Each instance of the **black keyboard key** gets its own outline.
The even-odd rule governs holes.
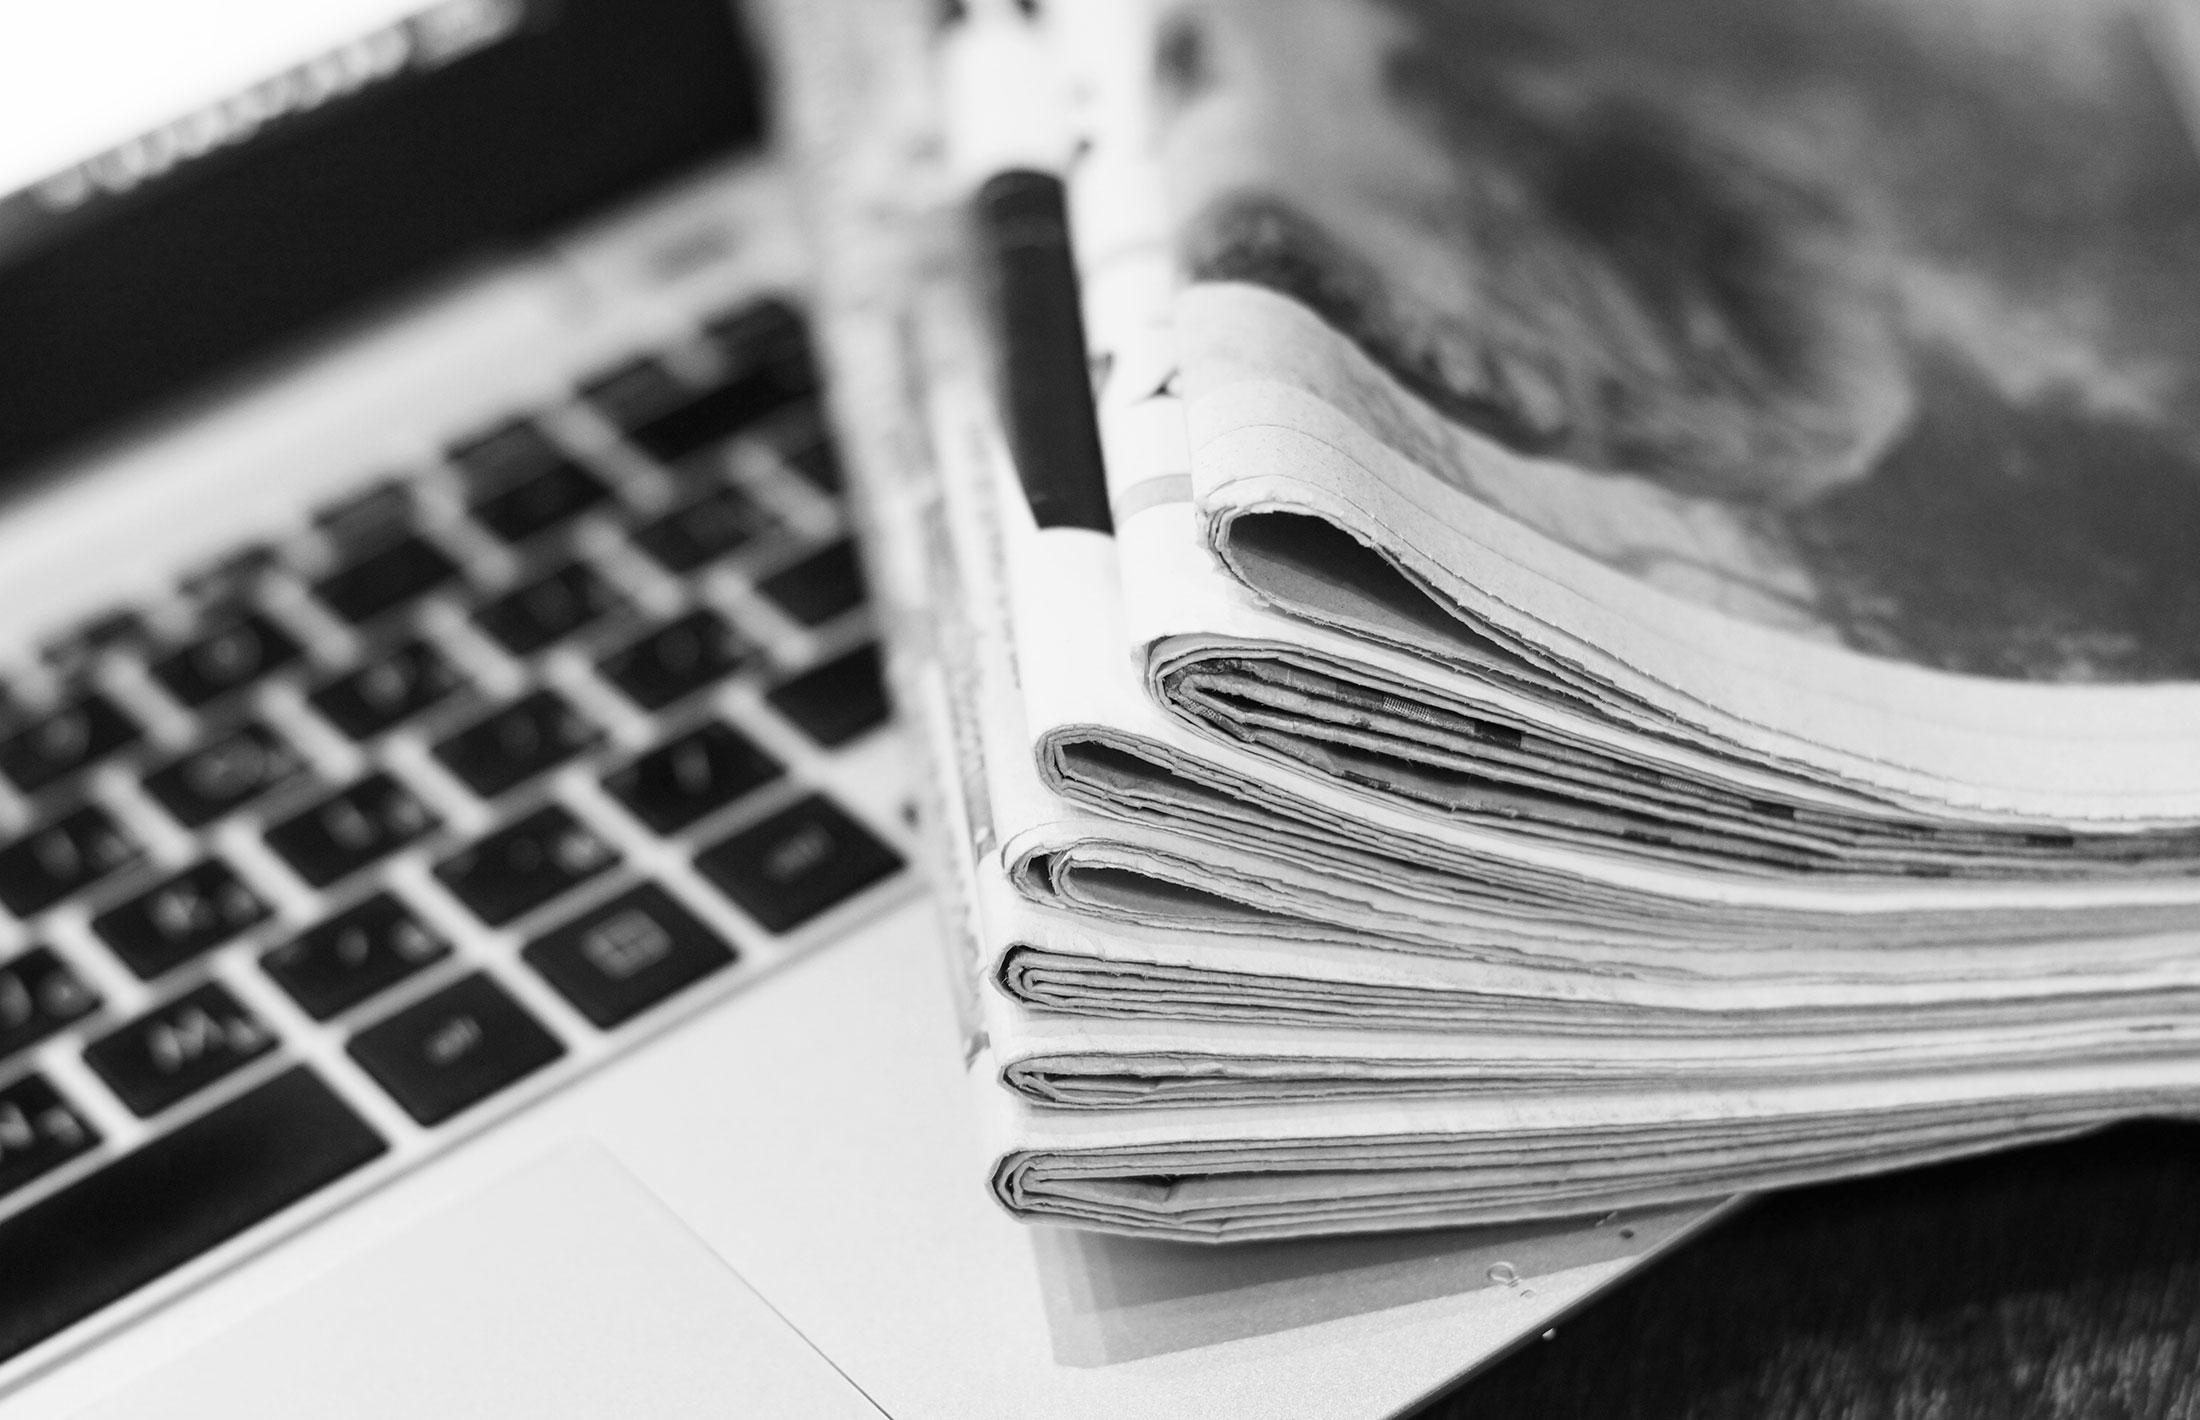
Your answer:
[[[144,779],[146,790],[184,826],[196,829],[278,788],[295,781],[305,766],[296,751],[263,725],[253,724],[203,746]]]
[[[327,684],[310,696],[312,706],[354,740],[369,740],[440,703],[462,686],[461,677],[430,645],[418,641],[406,644],[386,656]]]
[[[387,479],[368,485],[313,511],[313,524],[332,545],[348,554],[357,554],[400,537],[412,528],[417,511],[413,486],[404,479]]]
[[[375,863],[434,830],[440,821],[407,789],[387,773],[376,772],[310,808],[266,830],[266,843],[310,885],[323,888]]]
[[[92,928],[140,978],[152,979],[218,946],[270,917],[270,910],[223,861],[210,859],[198,864],[93,919]]]
[[[671,463],[727,439],[815,392],[817,380],[806,331],[799,315],[780,303],[767,301],[711,323],[709,331],[737,372],[732,378],[681,406],[628,429],[630,440],[661,461]]]
[[[153,639],[142,615],[133,610],[118,609],[94,614],[47,639],[39,647],[40,658],[55,670],[66,674],[83,669],[103,652],[125,646],[143,646]]]
[[[563,1046],[487,975],[472,975],[360,1032],[349,1044],[349,1053],[419,1124],[435,1125],[563,1056]]]
[[[708,321],[705,329],[736,368],[770,372],[783,388],[803,394],[816,388],[817,378],[804,317],[786,302],[769,297]]]
[[[247,542],[179,575],[176,585],[186,598],[203,606],[219,603],[239,604],[248,598],[270,571],[282,562],[281,550],[267,542]]]
[[[903,865],[900,856],[827,799],[814,795],[702,852],[696,860],[698,870],[756,921],[774,933],[787,932],[870,885],[890,876]]]
[[[210,982],[127,1023],[87,1047],[84,1058],[132,1112],[142,1118],[156,1114],[275,1048],[275,1036],[219,984]]]
[[[101,1001],[49,948],[35,947],[0,965],[0,1061],[3,1061],[95,1010]]]
[[[393,985],[449,953],[449,945],[427,928],[393,895],[381,892],[262,955],[261,966],[314,1020],[327,1020]]]
[[[0,1089],[0,1198],[97,1146],[98,1134],[42,1076],[32,1074]]]
[[[6,1279],[6,1306],[0,1306],[0,1360],[13,1356],[284,1209],[384,1153],[385,1143],[308,1070],[300,1066],[181,1126],[0,1223],[0,1276]]]
[[[470,510],[474,518],[507,543],[521,542],[557,527],[611,496],[608,487],[572,463],[562,463],[515,486],[478,501]]]
[[[574,562],[557,569],[498,598],[476,613],[475,619],[480,628],[512,654],[523,656],[532,654],[602,618],[618,608],[621,600],[596,572],[584,563]]]
[[[880,650],[874,642],[862,646],[786,682],[766,694],[768,702],[821,746],[832,748],[843,744],[888,720],[889,708],[883,683]]]
[[[598,673],[644,710],[657,710],[718,682],[741,667],[748,658],[748,650],[732,627],[712,612],[698,609],[641,637],[605,658],[598,666]]]
[[[660,462],[673,463],[727,440],[808,393],[806,389],[788,386],[774,371],[756,371],[730,381],[628,431],[630,440]]]
[[[827,546],[759,583],[760,592],[803,626],[818,626],[861,605],[865,598],[865,585],[853,541],[844,539]]]
[[[102,808],[86,805],[49,826],[0,849],[0,902],[18,917],[30,917],[137,860],[142,850]]]
[[[771,517],[745,493],[731,486],[721,486],[639,528],[632,534],[635,545],[668,571],[681,576],[736,550],[770,528]]]
[[[435,744],[434,755],[479,796],[490,799],[571,759],[597,741],[598,731],[555,694],[543,689],[497,711]]]
[[[746,737],[723,724],[710,723],[654,749],[605,779],[605,788],[643,822],[661,835],[677,832],[780,776],[781,766]]]
[[[644,357],[604,372],[585,381],[580,388],[581,396],[621,430],[630,430],[688,403],[693,391],[670,372],[658,359]]]
[[[835,444],[829,439],[820,437],[796,449],[783,451],[782,456],[786,463],[822,494],[837,497],[845,484]]]
[[[434,590],[457,575],[458,568],[447,555],[417,535],[408,535],[392,544],[365,556],[314,584],[315,595],[341,618],[355,625],[368,623]]]
[[[536,423],[517,417],[453,444],[446,452],[446,457],[463,475],[470,489],[477,492],[507,487],[551,469],[566,461],[566,455]]]
[[[296,660],[302,652],[298,643],[264,616],[253,612],[151,664],[151,674],[185,706],[194,708],[255,683],[262,677]]]
[[[526,961],[597,1027],[608,1030],[734,961],[735,951],[655,884],[642,884],[530,943],[522,952]]]
[[[91,693],[0,742],[0,771],[24,793],[33,793],[87,767],[139,739],[141,728],[101,694]]]
[[[616,851],[564,809],[553,804],[496,831],[435,867],[435,876],[479,918],[493,927],[504,925],[614,866],[618,859]]]

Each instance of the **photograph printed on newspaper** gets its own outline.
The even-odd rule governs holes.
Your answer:
[[[2075,816],[2188,819],[2200,805],[2200,753],[2174,727],[2200,674],[2200,399],[2200,162],[2194,143],[2200,26],[2177,7],[2120,0],[1636,0],[1204,0],[1172,7],[1156,40],[1155,100],[1189,290],[1182,327],[1195,430],[1204,393],[1253,378],[1310,394],[1395,457],[1353,471],[1436,523],[1464,497],[1535,536],[1466,545],[1394,513],[1352,530],[1404,564],[1466,547],[1560,581],[1593,564],[1578,589],[1606,615],[1590,629],[1515,597],[1510,609],[1606,652],[1656,686],[1775,733],[1754,748],[1830,745],[1868,782],[1873,760],[1982,784],[1978,802],[2022,816],[2027,803],[2080,805]],[[2118,736],[2155,743],[2064,768],[2022,762],[2042,746]],[[2103,686],[2171,691],[2172,699],[2040,694]],[[1783,687],[1825,703],[1784,719]],[[1298,405],[1270,400],[1258,417],[1285,425]]]

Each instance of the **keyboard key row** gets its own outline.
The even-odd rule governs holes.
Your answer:
[[[440,822],[417,797],[386,772],[377,772],[273,826],[264,833],[267,845],[312,887],[327,887],[378,862],[439,828]],[[86,805],[48,827],[0,849],[0,902],[19,918],[30,918],[140,860],[143,852],[101,807]],[[132,956],[145,933],[157,936],[178,925],[189,912],[180,898],[167,892],[191,879],[229,873],[218,861],[211,861],[94,921],[112,923]],[[247,784],[256,766],[242,749],[233,751],[246,762],[229,781],[212,779],[188,790],[182,785],[147,786],[188,824],[221,787]],[[242,886],[229,883],[217,895],[243,892]]]
[[[721,615],[697,608],[635,638],[598,661],[597,673],[643,711],[658,712],[755,663],[756,652]],[[596,737],[552,692],[541,691],[444,740],[435,752],[484,797],[496,796],[588,747]],[[314,693],[314,706],[354,740],[370,740],[447,698],[461,683],[457,673],[426,643],[412,642]],[[506,596],[477,613],[477,624],[513,654],[530,655],[619,611],[625,604],[591,569],[574,562]],[[886,720],[887,711],[875,645],[867,645],[788,681],[770,694],[773,703],[823,746],[834,747]]]
[[[730,626],[711,612],[697,610],[638,639],[601,662],[601,673],[645,710],[661,708],[740,669],[750,655]],[[416,640],[313,691],[309,701],[354,740],[372,739],[447,698],[462,684],[458,673],[429,645]],[[22,792],[36,793],[140,740],[142,729],[104,695],[92,693],[0,742],[0,769]],[[495,599],[475,615],[484,631],[516,655],[530,655],[620,610],[624,601],[590,567],[575,561]],[[156,664],[155,674],[186,706],[202,707],[299,658],[297,643],[256,613]],[[320,582],[315,590],[335,611],[356,624],[371,621],[456,574],[448,558],[415,536],[390,545]],[[852,545],[842,540],[818,551],[760,583],[760,591],[804,625],[820,625],[860,604],[865,593]],[[233,770],[240,754],[254,759],[277,750],[264,731],[224,745],[212,762]],[[212,804],[177,808],[194,827],[258,794],[255,789],[214,796]],[[510,753],[507,731],[547,728],[532,717],[537,701],[512,722],[490,724],[491,759]],[[482,746],[452,743],[452,753],[471,756]],[[539,772],[523,754],[519,779]],[[533,743],[549,746],[559,738],[554,733]],[[696,533],[680,557],[694,554]],[[490,768],[490,779],[509,772]]]
[[[644,711],[657,712],[753,664],[755,652],[721,615],[698,608],[645,633],[601,659],[596,668],[603,678]],[[444,741],[436,752],[485,797],[493,797],[587,748],[595,735],[549,692],[539,692]],[[456,671],[429,645],[415,641],[313,693],[311,703],[354,740],[370,740],[448,698],[462,683]],[[483,630],[515,655],[531,655],[623,608],[624,601],[586,564],[570,563],[491,603],[475,615]],[[772,695],[775,703],[824,746],[835,746],[883,721],[887,712],[878,672],[876,648],[868,646],[790,682]],[[829,550],[793,569],[795,591],[774,582],[799,610],[821,622],[861,600],[860,578],[834,592],[820,580],[853,576],[852,553]]]
[[[898,869],[901,858],[829,801],[813,795],[699,854],[697,869],[768,931],[786,932]],[[535,911],[616,865],[618,852],[561,806],[551,804],[503,827],[437,864],[435,877],[482,922],[499,927]],[[267,921],[272,910],[224,861],[208,858],[92,919],[93,932],[140,978],[152,981]],[[385,893],[268,954],[266,969],[318,1019],[333,1015],[449,951]],[[779,777],[781,766],[736,732],[714,723],[678,738],[611,776],[606,787],[656,832],[673,833]],[[377,775],[268,834],[271,843],[316,886],[335,880],[428,831],[435,821],[387,775]],[[13,1053],[90,1010],[97,1003],[50,953],[30,953],[0,971],[0,1053]]]
[[[522,958],[596,1026],[610,1029],[737,959],[735,951],[655,883],[640,883],[529,942]],[[698,856],[698,866],[754,918],[776,932],[788,931],[898,870],[902,859],[827,800],[813,795]],[[484,980],[456,987],[361,1033],[352,1051],[424,1123],[432,1123],[511,1078],[490,1063],[456,1069],[459,1058],[502,1058],[507,1041],[532,1042],[540,1028]],[[450,954],[450,948],[391,894],[382,893],[265,954],[262,965],[316,1020],[335,1016]],[[551,805],[499,830],[437,867],[436,876],[485,923],[504,926],[613,868],[617,853],[564,809]],[[447,998],[454,991],[479,1002],[494,992],[499,1002],[481,1012],[457,1011]],[[548,1060],[531,1044],[517,1051],[531,1069]],[[439,1032],[447,1033],[440,1062],[431,1046]]]
[[[328,887],[381,861],[439,828],[439,820],[414,794],[386,772],[377,772],[265,830],[267,845],[312,887]],[[675,833],[777,777],[780,765],[739,733],[714,722],[666,743],[609,775],[605,788],[658,833]],[[142,975],[156,975],[259,920],[244,904],[251,894],[216,859],[100,916],[101,932]],[[19,917],[32,917],[141,858],[141,851],[102,808],[87,805],[36,834],[0,849],[0,901]],[[436,752],[476,792],[491,798],[572,756],[595,741],[598,733],[549,692],[539,692],[445,741]],[[154,776],[147,787],[185,823],[195,825],[296,776],[295,755],[261,727],[249,727]]]
[[[414,794],[386,772],[377,772],[266,829],[265,842],[311,887],[328,887],[381,861],[439,828],[439,820]],[[607,778],[605,787],[657,833],[675,833],[776,777],[778,764],[732,729],[713,723],[648,752]],[[600,732],[551,691],[537,691],[443,740],[434,752],[474,792],[491,800],[574,757],[600,740]],[[18,917],[31,917],[139,860],[142,851],[102,807],[87,806],[0,850],[0,902]],[[302,777],[305,767],[295,751],[265,727],[252,723],[147,776],[146,790],[186,827],[199,827]],[[709,684],[740,658],[729,627],[709,612],[697,612],[643,639],[608,662],[607,674],[647,709],[677,700],[683,686]],[[885,716],[874,647],[864,647],[772,691],[770,701],[822,744],[837,745]],[[201,949],[179,943],[156,947],[158,922],[133,918],[149,902],[179,913],[179,899],[156,892],[107,914],[127,959],[146,963],[187,959]],[[193,872],[227,872],[217,862]]]

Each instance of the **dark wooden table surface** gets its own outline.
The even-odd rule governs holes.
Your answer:
[[[1993,1157],[1769,1197],[1641,1274],[1419,1414],[1415,1420],[1701,1417],[1802,1420],[1884,1416],[1920,1420],[2021,1417],[2200,1417],[2200,1126],[2151,1123]]]

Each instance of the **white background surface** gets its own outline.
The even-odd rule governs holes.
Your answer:
[[[424,0],[0,0],[0,193],[12,192],[90,156],[425,7]]]

